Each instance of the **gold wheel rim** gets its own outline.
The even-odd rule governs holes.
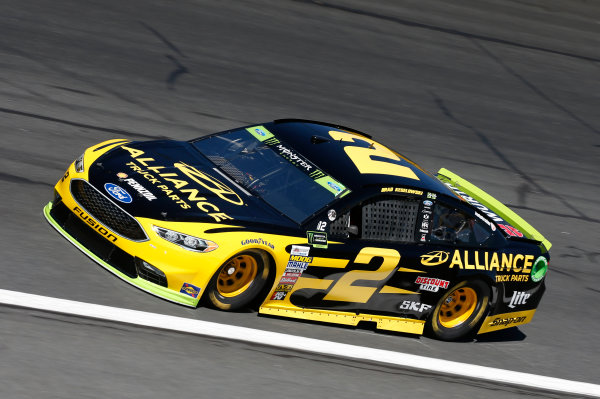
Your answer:
[[[474,313],[477,303],[477,293],[472,288],[466,287],[461,287],[451,292],[447,295],[444,298],[438,313],[439,321],[442,326],[446,328],[453,328],[463,323]]]
[[[227,264],[222,267],[217,279],[217,289],[220,295],[227,297],[234,297],[246,291],[256,277],[258,268],[255,258],[249,255],[238,255],[231,259]]]

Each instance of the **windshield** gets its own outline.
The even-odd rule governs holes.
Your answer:
[[[239,185],[261,198],[273,207],[296,222],[300,223],[336,198],[345,195],[349,192],[344,185],[326,174],[301,155],[281,142],[262,125],[250,128],[236,130],[198,140],[192,143],[201,152]]]

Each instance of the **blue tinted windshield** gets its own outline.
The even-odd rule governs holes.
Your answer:
[[[347,192],[345,186],[321,171],[312,163],[274,137],[268,130],[261,126],[248,129],[241,129],[209,137],[193,142],[194,146],[231,178],[247,190],[260,197],[270,205],[299,224],[339,196]]]

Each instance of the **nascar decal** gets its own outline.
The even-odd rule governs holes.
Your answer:
[[[322,248],[327,249],[328,245],[327,233],[318,231],[308,231],[307,234],[307,239],[309,244],[316,248]]]
[[[449,183],[445,183],[446,187],[447,186],[463,199],[489,217],[494,221],[499,223],[499,227],[504,231],[506,235],[516,237],[525,237],[522,233],[488,208],[475,199],[460,190]]]
[[[190,209],[193,204],[217,222],[233,218],[221,211],[218,206],[201,196],[199,190],[190,187],[195,183],[217,195],[222,200],[238,205],[244,205],[243,199],[229,187],[217,179],[182,162],[176,162],[168,167],[177,169],[180,173],[168,172],[160,172],[168,166],[154,165],[154,158],[143,157],[144,151],[124,146],[120,146],[127,151],[134,160],[125,165],[141,175],[154,186],[160,190],[183,209]]]
[[[270,299],[273,300],[281,300],[285,299],[289,292],[292,291],[294,285],[301,276],[303,272],[307,269],[309,264],[313,261],[312,257],[300,255],[291,255],[285,270],[275,290]],[[292,246],[298,248],[303,248],[296,246]],[[295,252],[300,252],[300,250],[296,250]],[[308,253],[308,251],[301,251]]]

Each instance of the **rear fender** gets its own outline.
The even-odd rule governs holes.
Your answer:
[[[450,185],[454,192],[455,192],[468,202],[476,201],[493,212],[507,223],[517,228],[530,240],[537,241],[548,251],[552,245],[542,234],[513,211],[496,199],[473,184],[444,168],[437,172],[437,178],[444,183]]]

